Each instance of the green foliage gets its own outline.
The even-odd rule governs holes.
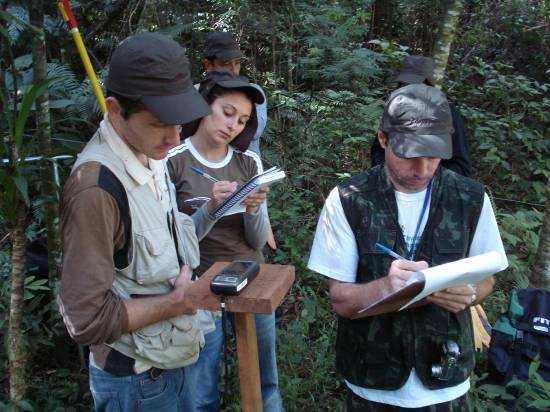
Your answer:
[[[537,408],[540,410],[548,410],[550,407],[550,383],[544,380],[538,372],[540,365],[540,360],[536,359],[531,365],[529,369],[529,376],[527,380],[523,381],[516,379],[511,380],[506,386],[491,384],[482,384],[476,388],[476,384],[480,379],[474,379],[472,383],[474,389],[470,391],[470,398],[475,411],[494,411],[525,410],[529,407]]]
[[[340,381],[334,370],[335,357],[334,348],[336,325],[335,319],[328,304],[327,296],[324,283],[314,280],[307,283],[318,283],[316,287],[302,287],[298,284],[295,288],[296,303],[300,308],[299,316],[292,322],[283,326],[284,334],[278,333],[278,352],[286,355],[279,357],[280,383],[288,411],[300,411],[307,410],[313,405],[322,406],[323,410],[338,410],[341,400]],[[300,283],[306,283],[306,278],[302,278]]]
[[[485,183],[493,196],[496,205],[501,234],[507,251],[510,268],[498,277],[496,290],[485,303],[490,320],[494,320],[506,305],[508,291],[513,287],[525,287],[529,285],[529,279],[539,238],[537,234],[542,223],[543,209],[549,198],[548,184],[550,165],[548,130],[550,124],[548,90],[550,85],[541,83],[515,71],[512,62],[503,63],[497,60],[490,64],[480,57],[473,57],[469,64],[455,66],[449,73],[448,90],[460,104],[462,113],[471,132],[470,146],[474,162],[478,165],[476,176]],[[476,26],[472,30],[476,32],[480,29]]]
[[[483,303],[490,322],[495,322],[500,313],[506,309],[508,302],[508,293],[513,288],[524,288],[529,286],[529,277],[530,269],[534,263],[534,258],[538,244],[538,231],[542,223],[543,213],[534,209],[498,213],[497,218],[502,239],[507,248],[507,256],[509,264],[508,270],[496,277],[496,289]]]
[[[13,5],[7,8],[7,10],[0,10],[0,19],[4,21],[8,24],[7,29],[3,27],[1,32],[11,44],[15,44],[19,39],[25,30],[30,30],[36,35],[44,35],[41,29],[29,24],[29,19],[27,10],[22,7]]]
[[[404,55],[414,53],[429,55],[437,34],[435,28],[447,2],[439,0],[391,1],[391,19],[384,34],[373,31],[371,2],[282,1],[277,2],[209,0],[205,2],[83,0],[72,4],[100,81],[105,78],[108,59],[118,41],[140,30],[160,30],[186,45],[195,79],[200,77],[202,41],[211,29],[231,30],[238,38],[246,57],[243,70],[268,92],[269,122],[261,142],[264,163],[281,165],[289,175],[284,183],[274,186],[269,196],[270,216],[279,248],[267,257],[272,262],[296,266],[296,282],[278,317],[278,359],[281,390],[287,411],[340,410],[344,390],[334,368],[335,317],[330,309],[326,282],[321,276],[306,269],[308,255],[319,213],[330,190],[340,181],[369,167],[369,149],[377,129],[385,98],[395,85],[391,80]],[[501,231],[511,268],[498,276],[496,289],[484,305],[492,322],[506,306],[509,289],[526,286],[533,263],[544,206],[548,200],[549,150],[548,48],[548,29],[536,28],[548,20],[548,2],[529,0],[482,1],[470,0],[466,7],[453,48],[444,89],[460,108],[470,132],[475,177],[485,183],[494,196]],[[75,345],[71,343],[42,278],[30,267],[27,280],[24,326],[32,357],[33,372],[28,399],[20,406],[38,410],[90,409],[91,400],[85,371],[81,371]],[[48,77],[58,79],[48,84],[55,152],[78,151],[96,128],[100,115],[74,45],[53,3],[44,5],[48,53]],[[13,96],[17,84],[18,106],[11,96],[0,125],[2,136],[17,136],[22,150],[19,157],[35,153],[32,102],[42,90],[32,86],[31,32],[26,9],[10,3],[0,14],[6,25],[0,27],[1,36],[8,36],[17,72],[5,76],[7,94]],[[42,199],[37,198],[37,169],[15,162],[16,169],[0,166],[0,183],[4,189],[1,202],[7,207],[22,200],[31,207],[34,223],[27,232],[30,238],[41,232]],[[512,396],[523,407],[536,401],[543,407],[541,396],[549,389],[533,374],[528,383],[514,383],[508,388],[486,386],[471,391],[477,410],[503,408],[498,397]],[[9,259],[0,252],[0,327],[4,328],[8,304]],[[239,410],[235,362],[230,360],[231,375],[227,389],[225,410]],[[9,210],[0,214],[1,235],[12,220]],[[0,349],[0,375],[5,375],[5,353]],[[1,57],[2,69],[8,66],[4,52]],[[8,147],[1,148],[3,158],[9,155]],[[9,110],[20,113],[20,121]]]
[[[511,65],[497,64],[491,65],[479,58],[472,64],[461,66],[452,74],[456,76],[450,87],[460,103],[473,135],[471,145],[484,170],[488,171],[485,182],[493,191],[496,197],[509,197],[513,199],[517,193],[525,194],[522,199],[515,200],[544,204],[548,198],[547,183],[550,176],[550,144],[547,133],[550,122],[550,100],[547,96],[550,84],[542,84],[513,72]]]
[[[319,88],[323,88],[347,84],[349,88],[355,81],[362,85],[373,77],[378,77],[382,72],[378,63],[385,61],[386,57],[366,48],[363,44],[366,25],[369,15],[362,10],[350,15],[348,8],[337,3],[323,5],[313,10],[309,9],[300,9],[300,15],[303,26],[302,32],[303,42],[307,48],[304,52],[304,57],[298,58],[298,68],[304,75],[304,79],[314,80]]]
[[[0,183],[4,189],[4,193],[0,201],[0,213],[9,221],[15,221],[20,199],[28,206],[30,206],[29,189],[29,180],[37,176],[32,172],[37,172],[35,168],[25,166],[23,160],[33,147],[33,141],[23,142],[24,129],[31,114],[31,109],[37,97],[44,92],[52,80],[49,80],[38,85],[31,86],[24,94],[20,104],[15,107],[0,93],[2,104],[4,108],[4,115],[7,125],[7,130],[0,130],[4,143],[0,155],[7,156],[11,161],[7,164],[2,164],[3,173],[0,174]]]

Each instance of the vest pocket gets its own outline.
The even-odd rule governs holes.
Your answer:
[[[344,351],[354,355],[348,358],[350,362],[355,364],[360,363],[367,369],[368,365],[381,364],[386,364],[391,358],[395,348],[395,341],[392,340],[395,333],[391,319],[391,316],[379,315],[355,320],[350,320],[341,318],[338,333],[338,340],[337,345]],[[354,356],[359,353],[361,354],[360,360]]]
[[[385,314],[354,320],[339,318],[338,332],[336,347],[337,367],[340,373],[349,381],[360,386],[381,389],[395,389],[403,385],[409,370],[405,364],[408,351],[408,346],[404,345],[400,336],[403,333],[411,333],[406,329],[402,328],[401,314]]]
[[[463,382],[467,379],[474,367],[474,348],[473,335],[470,317],[470,311],[466,310],[456,314],[448,312],[433,305],[434,309],[441,312],[439,318],[426,316],[416,322],[416,341],[415,345],[416,367],[422,381],[429,388],[434,389],[456,385]],[[457,364],[452,367],[451,375],[448,380],[443,381],[432,376],[431,365],[440,365],[445,357],[443,347],[448,340],[454,341],[458,346],[460,353]],[[444,329],[435,325],[444,323],[442,318],[448,317]]]
[[[359,283],[365,283],[386,276],[390,266],[394,258],[377,248],[374,244],[379,243],[399,253],[396,249],[397,239],[397,230],[377,230],[373,229],[359,236],[360,263],[356,281]]]
[[[167,228],[156,228],[140,232],[136,232],[133,238],[134,242],[133,262],[135,279],[139,284],[146,285],[155,283],[172,278],[177,276],[179,272],[179,266],[173,241],[169,233]]]
[[[397,230],[386,230],[382,229],[378,230],[372,229],[369,232],[371,233],[370,236],[364,236],[365,246],[361,249],[370,254],[385,255],[387,254],[382,251],[375,246],[375,243],[379,243],[395,251],[395,249],[397,234]]]
[[[131,333],[133,342],[136,348],[136,353],[164,369],[170,369],[187,365],[194,358],[195,358],[204,342],[203,333],[197,320],[195,315],[182,315],[177,317],[155,323],[135,331]]]
[[[434,229],[433,242],[432,262],[430,266],[433,266],[447,263],[464,258],[466,256],[469,242],[469,230],[466,230],[462,229],[456,231],[443,229]]]
[[[198,240],[196,236],[194,223],[191,217],[183,213],[175,211],[176,232],[178,237],[178,249],[180,256],[184,259],[184,263],[190,266],[191,269],[198,267],[200,263],[200,256]]]
[[[171,333],[171,324],[167,321],[160,321],[137,330],[132,333],[136,345],[142,354],[147,354],[147,349],[151,348],[160,349],[166,349],[170,343]]]

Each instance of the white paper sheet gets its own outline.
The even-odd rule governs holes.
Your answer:
[[[501,254],[495,251],[492,251],[487,253],[432,267],[416,273],[408,281],[412,283],[415,280],[424,278],[425,283],[422,292],[415,297],[400,309],[401,310],[435,292],[451,287],[460,285],[475,284],[480,282],[489,276],[502,270],[505,266]]]

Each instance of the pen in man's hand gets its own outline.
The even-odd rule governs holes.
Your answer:
[[[190,166],[191,169],[198,174],[215,183],[216,182],[220,181],[219,180],[203,171],[202,169],[196,167]]]
[[[377,242],[375,243],[375,247],[379,249],[383,252],[395,258],[396,259],[409,260],[404,257],[398,254],[392,250],[385,246]]]

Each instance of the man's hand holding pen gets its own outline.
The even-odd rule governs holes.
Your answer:
[[[476,285],[462,285],[451,287],[434,293],[426,298],[425,302],[433,303],[449,311],[456,313],[461,311],[474,304],[477,298],[477,289]],[[386,246],[376,242],[375,245],[378,249],[395,258],[390,267],[387,278],[386,286],[389,291],[394,291],[404,287],[408,279],[417,271],[429,268],[427,261],[409,261]]]
[[[383,244],[376,242],[375,247],[383,252],[396,259],[391,264],[387,277],[387,286],[390,291],[398,290],[405,286],[408,279],[416,272],[428,268],[428,263],[424,261],[415,261],[409,260],[398,254]]]
[[[404,287],[407,281],[415,272],[428,268],[427,262],[423,261],[413,261],[402,259],[397,259],[392,262],[389,270],[387,278],[387,286],[390,291],[398,290]]]

